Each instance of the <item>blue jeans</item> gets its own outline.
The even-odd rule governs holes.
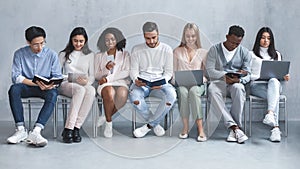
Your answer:
[[[35,126],[39,126],[43,129],[45,125],[52,113],[54,109],[56,103],[57,97],[58,94],[57,89],[45,90],[46,91],[41,90],[38,86],[30,86],[23,84],[20,83],[16,84],[12,84],[8,92],[10,105],[16,126],[20,126],[24,125],[24,112],[21,98],[38,97],[44,99],[44,103],[42,108],[39,113],[38,118],[35,124]]]
[[[254,83],[250,85],[251,94],[255,96],[257,96],[267,100],[268,104],[268,110],[270,110],[274,112],[276,124],[274,125],[277,126],[279,125],[278,121],[279,117],[279,102],[280,94],[282,90],[282,88],[279,80],[275,78],[271,78],[268,82],[269,83]]]
[[[150,126],[154,127],[158,125],[164,118],[165,115],[169,112],[173,105],[176,100],[176,92],[174,88],[171,84],[167,84],[163,85],[161,89],[157,89],[153,90],[151,88],[147,87],[139,87],[134,84],[132,84],[130,88],[129,99],[133,106],[137,111],[139,113],[140,113]],[[162,99],[156,110],[153,114],[149,111],[149,107],[146,103],[144,98],[150,96],[148,95]],[[134,101],[139,101],[139,104],[134,104]]]

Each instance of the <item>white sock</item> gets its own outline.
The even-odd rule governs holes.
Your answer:
[[[106,120],[106,125],[111,126],[112,126],[112,120],[111,122],[107,122]]]
[[[25,129],[25,127],[23,126],[17,126],[17,130],[20,131],[26,130]]]
[[[40,133],[41,131],[41,127],[37,126],[35,126],[35,129],[34,127],[33,132],[35,132]]]

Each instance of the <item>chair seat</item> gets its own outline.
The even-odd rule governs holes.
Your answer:
[[[251,137],[252,131],[252,118],[253,110],[251,109],[259,109],[266,108],[267,106],[267,99],[266,99],[252,95],[249,95],[249,125],[250,127],[249,134]],[[283,109],[285,124],[285,136],[289,135],[288,134],[288,115],[286,109],[286,105],[287,97],[285,95],[281,94],[279,100],[279,108],[281,108]]]

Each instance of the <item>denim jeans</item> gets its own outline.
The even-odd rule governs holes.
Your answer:
[[[157,89],[153,90],[151,88],[147,87],[139,87],[134,84],[132,84],[130,88],[129,99],[133,106],[137,111],[139,113],[140,113],[150,126],[154,127],[158,125],[164,118],[165,115],[169,112],[173,105],[176,99],[176,92],[174,88],[171,84],[167,84],[163,85],[161,89]],[[162,99],[156,110],[153,114],[149,111],[149,107],[146,103],[144,98],[150,96],[148,95]],[[134,104],[134,101],[139,101],[139,104],[137,105]]]
[[[277,126],[279,125],[278,121],[279,117],[279,100],[280,94],[282,90],[281,84],[280,84],[279,80],[275,78],[271,78],[268,82],[269,83],[254,83],[250,85],[251,94],[255,96],[257,96],[267,100],[268,104],[268,110],[270,110],[274,112],[275,119],[276,123],[275,126]]]
[[[40,127],[43,129],[45,125],[52,113],[54,109],[56,103],[57,97],[58,94],[57,89],[46,90],[42,90],[37,86],[30,86],[20,83],[16,84],[12,84],[8,92],[10,105],[16,126],[19,126],[24,125],[24,112],[22,103],[21,98],[38,97],[44,99],[44,103],[41,110],[40,110],[37,121],[36,121],[35,125]]]

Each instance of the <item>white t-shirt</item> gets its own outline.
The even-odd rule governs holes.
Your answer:
[[[223,43],[221,43],[222,45],[221,44],[223,52],[227,62],[229,62],[233,57],[235,53],[237,48],[235,48],[235,49],[231,51],[227,50]]]
[[[139,77],[143,78],[150,81],[153,80],[159,79],[163,79],[164,78],[167,82],[171,79],[173,71],[173,53],[172,48],[168,45],[161,42],[160,42],[158,46],[154,48],[152,48],[148,47],[145,43],[134,46],[132,50],[131,57],[131,63],[130,76],[133,81],[134,81]]]

